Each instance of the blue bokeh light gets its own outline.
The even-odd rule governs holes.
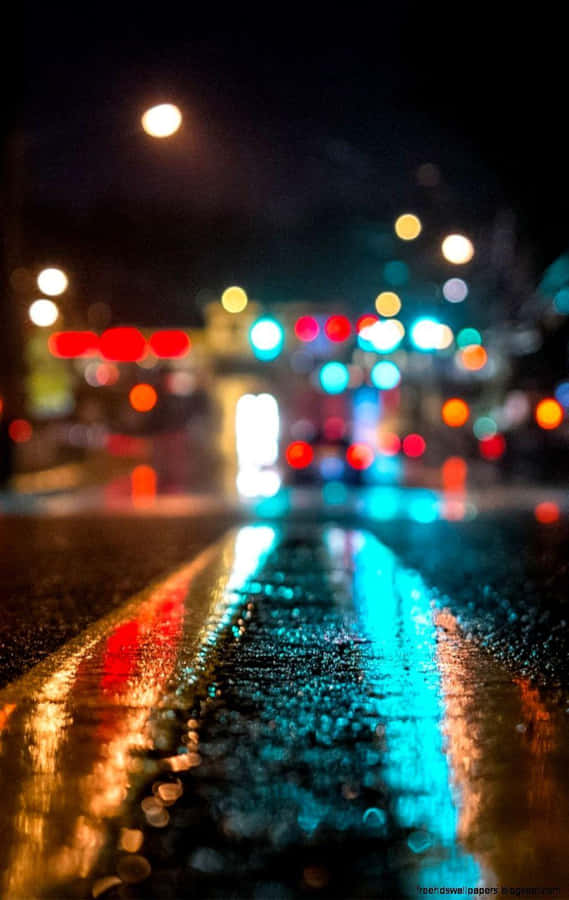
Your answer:
[[[373,366],[370,374],[371,380],[375,387],[381,390],[390,390],[398,386],[401,380],[401,374],[397,365],[390,361],[380,361]]]
[[[346,365],[336,361],[332,361],[323,365],[319,374],[319,378],[322,389],[329,394],[337,394],[341,393],[347,388],[349,381],[349,371]]]

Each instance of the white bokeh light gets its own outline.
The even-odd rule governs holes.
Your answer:
[[[468,286],[464,280],[459,278],[450,278],[443,284],[442,291],[444,297],[448,302],[455,303],[459,303],[464,301],[468,294]]]
[[[58,268],[53,267],[42,270],[37,277],[37,283],[40,290],[45,294],[49,296],[57,296],[63,293],[66,289],[68,285],[68,279],[64,271]]]
[[[58,317],[59,313],[58,307],[53,301],[44,298],[33,301],[29,308],[28,313],[30,320],[36,325],[40,327],[48,327],[54,324]]]

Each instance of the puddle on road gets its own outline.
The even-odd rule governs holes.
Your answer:
[[[402,568],[391,551],[370,534],[334,528],[280,538],[268,526],[248,526],[71,644],[0,695],[0,754],[5,871],[1,894],[6,897],[67,896],[216,897],[291,898],[308,894],[343,897],[418,896],[417,888],[556,887],[566,896],[566,833],[569,820],[566,712],[543,699],[527,680],[515,680],[462,636],[450,611],[438,608],[419,575]]]

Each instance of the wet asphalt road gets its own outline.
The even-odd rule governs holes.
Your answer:
[[[392,520],[306,509],[264,521],[236,512],[175,516],[89,514],[9,517],[0,520],[2,544],[2,691],[0,695],[0,823],[4,836],[2,897],[206,898],[411,897],[424,892],[527,889],[525,896],[569,896],[566,839],[568,825],[569,680],[567,676],[567,519],[542,526],[528,513],[503,511],[460,522]],[[179,565],[183,568],[131,600],[132,594]]]
[[[247,514],[208,512],[197,516],[129,516],[97,514],[49,517],[29,515],[0,517],[0,686],[12,680],[152,581],[187,560],[237,522],[248,520]],[[515,670],[547,684],[569,686],[569,523],[566,517],[546,526],[537,522],[530,512],[501,512],[482,515],[472,521],[452,522],[441,520],[425,523],[397,519],[385,521],[327,510],[327,514],[298,513],[297,519],[317,523],[326,520],[354,527],[367,527],[423,575],[430,587],[444,597],[464,629],[499,658],[512,664]]]
[[[516,675],[461,632],[456,617],[425,581],[369,530],[304,524],[244,526],[153,588],[108,615],[2,692],[1,810],[5,865],[1,896],[176,898],[412,897],[423,891],[528,888],[554,892],[538,896],[567,896],[566,832],[569,819],[567,776],[569,717],[557,691],[539,691],[528,677]]]

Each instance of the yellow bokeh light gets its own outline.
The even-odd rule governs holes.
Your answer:
[[[37,284],[40,290],[45,294],[49,296],[57,296],[63,293],[66,289],[68,285],[68,279],[64,271],[58,268],[46,268],[40,272],[37,278]]]
[[[399,296],[394,292],[386,291],[379,294],[375,301],[375,307],[379,315],[386,317],[396,316],[400,310],[402,305]]]
[[[564,412],[562,406],[553,398],[546,398],[539,402],[535,411],[535,417],[537,422],[540,427],[546,430],[552,430],[558,427],[563,422]]]
[[[400,239],[407,241],[417,238],[422,229],[422,224],[420,220],[415,214],[409,213],[404,213],[397,218],[394,228],[397,235]]]
[[[224,291],[221,298],[221,303],[224,309],[230,313],[238,313],[244,310],[248,303],[248,298],[246,292],[241,287],[235,286],[231,286]]]
[[[474,255],[474,247],[469,238],[461,234],[449,234],[443,241],[441,246],[442,254],[447,261],[455,265],[464,264],[470,261]]]
[[[148,135],[157,138],[164,138],[170,136],[179,130],[182,120],[182,115],[180,109],[173,104],[166,103],[155,106],[147,110],[143,115],[141,119],[141,123],[144,130]]]
[[[445,424],[451,427],[460,427],[464,425],[469,418],[470,412],[468,404],[460,398],[451,398],[444,403],[441,412],[441,416]]]

